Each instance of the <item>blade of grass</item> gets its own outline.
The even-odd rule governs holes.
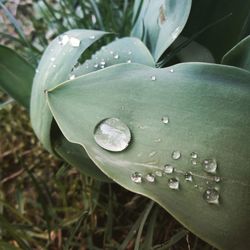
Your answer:
[[[96,1],[92,0],[90,0],[90,3],[95,14],[97,20],[100,26],[101,30],[105,30],[105,28],[103,22],[102,17],[99,10],[98,5],[97,6]]]
[[[154,246],[153,249],[154,250],[164,250],[168,249],[174,245],[179,241],[185,237],[187,235],[188,231],[184,229],[181,230],[171,237],[171,239],[165,243],[158,245]]]
[[[113,225],[113,213],[114,215],[113,208],[113,196],[112,191],[111,184],[108,184],[109,190],[109,198],[108,202],[107,217],[106,228],[104,236],[104,245],[110,242],[111,242],[112,237]]]
[[[141,221],[137,236],[136,238],[134,250],[139,250],[141,237],[145,223],[152,208],[154,204],[154,201],[150,201],[145,210],[143,214],[143,217]]]

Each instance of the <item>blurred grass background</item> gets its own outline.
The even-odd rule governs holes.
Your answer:
[[[14,102],[4,93],[0,91],[0,102],[10,100],[9,104],[0,106],[0,250],[22,249],[143,249],[210,250],[215,249],[199,239],[185,229],[158,205],[139,195],[127,191],[115,184],[108,184],[99,182],[81,174],[74,168],[64,163],[48,153],[43,149],[32,131],[27,111]],[[15,49],[19,54],[23,56],[32,64],[36,66],[49,41],[59,34],[69,29],[75,28],[98,29],[115,32],[121,36],[130,35],[133,1],[97,0],[78,1],[74,0],[54,0],[46,1],[16,0],[4,1],[0,0],[0,43]]]

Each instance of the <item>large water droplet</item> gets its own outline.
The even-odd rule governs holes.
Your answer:
[[[192,152],[190,155],[192,159],[197,159],[198,158],[198,154],[196,152]]]
[[[155,178],[154,174],[150,173],[146,175],[146,179],[147,181],[152,183],[155,182]]]
[[[173,158],[171,159],[177,160],[181,158],[181,154],[180,151],[173,151],[171,157]]]
[[[213,188],[210,188],[208,189],[204,192],[203,197],[208,203],[213,204],[219,204],[219,194],[217,190]]]
[[[161,120],[164,124],[168,124],[169,122],[169,117],[165,116],[164,115],[161,119]]]
[[[69,36],[67,35],[60,35],[58,38],[59,44],[63,46],[67,44],[69,41]]]
[[[72,37],[70,37],[70,45],[73,47],[79,47],[80,46],[80,42],[81,42],[78,38]]]
[[[168,185],[170,189],[177,190],[179,189],[179,180],[176,178],[170,178],[168,182]]]
[[[123,150],[127,148],[129,144],[131,139],[131,135],[130,130],[127,125],[117,118],[109,118],[102,121],[95,127],[94,134],[94,138],[97,144],[103,148],[108,150],[111,151],[118,152]]]
[[[174,167],[168,164],[167,163],[164,167],[164,173],[168,174],[172,174],[174,170]]]
[[[193,181],[193,177],[192,172],[186,172],[184,175],[185,180],[188,181],[192,182]]]
[[[205,172],[214,174],[215,172],[216,174],[217,167],[217,163],[215,159],[205,159],[202,163],[203,168]]]
[[[131,180],[136,183],[142,183],[142,174],[138,172],[134,172],[131,176]]]

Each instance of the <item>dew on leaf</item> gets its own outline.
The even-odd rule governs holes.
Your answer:
[[[171,165],[168,164],[164,165],[164,173],[168,174],[172,174],[174,171],[174,167]]]
[[[55,57],[53,57],[51,58],[50,59],[51,62],[55,61]]]
[[[191,163],[194,167],[195,166],[198,164],[198,161],[195,159],[191,159]]]
[[[151,151],[153,152],[149,153],[149,157],[152,157],[156,155],[156,152],[155,151]]]
[[[91,40],[94,40],[96,37],[93,35],[89,36],[90,41]]]
[[[131,134],[130,130],[127,125],[117,118],[106,118],[108,119],[103,120],[99,123],[96,126],[94,130],[94,138],[97,144],[103,148],[110,151],[117,152],[122,151],[127,148],[131,140]]]
[[[172,69],[170,69],[170,72],[173,73],[175,71]]]
[[[219,176],[215,176],[214,179],[215,182],[218,183],[222,180],[221,179]]]
[[[135,173],[132,173],[131,177],[130,175],[131,180],[135,183],[142,183],[142,174],[138,172],[133,172]]]
[[[215,159],[206,159],[202,162],[203,170],[208,173],[215,174],[217,169],[217,163]]]
[[[205,191],[203,195],[203,197],[208,203],[213,204],[219,204],[219,193],[216,189],[212,188],[210,188],[206,190]]]
[[[169,117],[167,116],[163,116],[161,119],[161,120],[164,124],[168,124],[169,122]]]
[[[119,55],[117,54],[115,54],[114,57],[114,59],[119,59]]]
[[[192,159],[197,159],[198,158],[198,154],[196,152],[192,152],[190,155]]]
[[[132,51],[130,51],[129,50],[128,55],[132,55]]]
[[[170,189],[177,190],[179,189],[179,184],[180,186],[179,180],[176,178],[170,178],[168,181],[168,185]]]
[[[150,173],[146,175],[146,179],[147,181],[152,183],[155,182],[155,178],[154,174]]]
[[[58,38],[59,44],[63,46],[67,44],[69,41],[69,36],[67,35],[60,35]]]
[[[173,158],[171,159],[177,160],[181,158],[181,152],[179,151],[173,151],[171,157]]]
[[[131,62],[130,58],[128,61],[127,59],[127,63],[131,63]]]
[[[94,68],[98,68],[99,66],[99,64],[94,64]]]
[[[71,80],[75,79],[75,75],[70,75],[69,79]]]
[[[81,42],[78,38],[72,37],[70,37],[70,45],[73,47],[79,47],[80,46],[80,42]]]
[[[154,81],[156,80],[156,76],[154,74],[152,77],[151,75],[151,80]]]
[[[191,182],[193,181],[193,176],[192,172],[186,172],[184,175],[185,180]]]
[[[155,173],[156,176],[161,177],[163,176],[163,172],[159,170],[156,170]]]

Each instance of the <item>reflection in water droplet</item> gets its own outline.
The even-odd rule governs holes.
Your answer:
[[[98,68],[99,66],[99,64],[94,64],[94,68]]]
[[[114,57],[114,59],[119,59],[119,55],[117,54],[115,54]]]
[[[210,188],[208,189],[204,192],[203,197],[208,203],[213,204],[219,204],[219,194],[217,190],[213,188]]]
[[[169,174],[173,173],[174,169],[174,167],[168,164],[164,165],[164,173]]]
[[[176,178],[171,178],[170,180],[169,178],[168,184],[169,188],[174,190],[178,190],[179,188],[179,180]]]
[[[155,176],[151,173],[150,173],[146,175],[146,179],[147,181],[152,183],[155,182]]]
[[[81,42],[78,38],[72,37],[70,37],[70,45],[73,47],[79,47],[80,46],[80,42]]]
[[[156,172],[155,170],[155,175],[159,177],[162,177],[163,175],[162,171],[158,170]]]
[[[175,71],[172,69],[170,69],[170,72],[173,73]]]
[[[88,37],[90,38],[88,39],[94,40],[96,38],[94,37],[96,36],[92,35]]]
[[[190,154],[191,158],[196,159],[198,158],[198,154],[195,152],[193,152]]]
[[[131,63],[131,62],[130,58],[127,62],[127,63]]]
[[[164,115],[161,119],[161,120],[164,124],[168,124],[169,122],[169,117],[165,116]]]
[[[128,55],[131,55],[132,53],[132,51],[130,51],[129,50]]]
[[[215,159],[207,159],[203,161],[202,164],[203,168],[205,172],[213,174],[216,173],[217,167],[217,163]]]
[[[156,80],[156,76],[151,76],[151,80],[154,81]]]
[[[222,180],[221,179],[219,176],[215,176],[214,179],[215,182],[218,183]]]
[[[180,151],[173,151],[171,157],[173,158],[171,159],[177,160],[181,158],[181,154]]]
[[[185,180],[188,181],[192,182],[193,181],[193,177],[192,172],[186,172],[184,175]]]
[[[117,152],[122,151],[127,148],[131,140],[131,135],[130,130],[127,125],[117,118],[109,118],[104,120],[97,124],[94,130],[94,138],[97,144],[103,148],[110,151]]]
[[[142,174],[137,172],[134,172],[131,176],[131,180],[136,183],[142,183]]]
[[[69,39],[68,35],[60,35],[58,38],[59,44],[63,46],[67,44],[69,40]]]

